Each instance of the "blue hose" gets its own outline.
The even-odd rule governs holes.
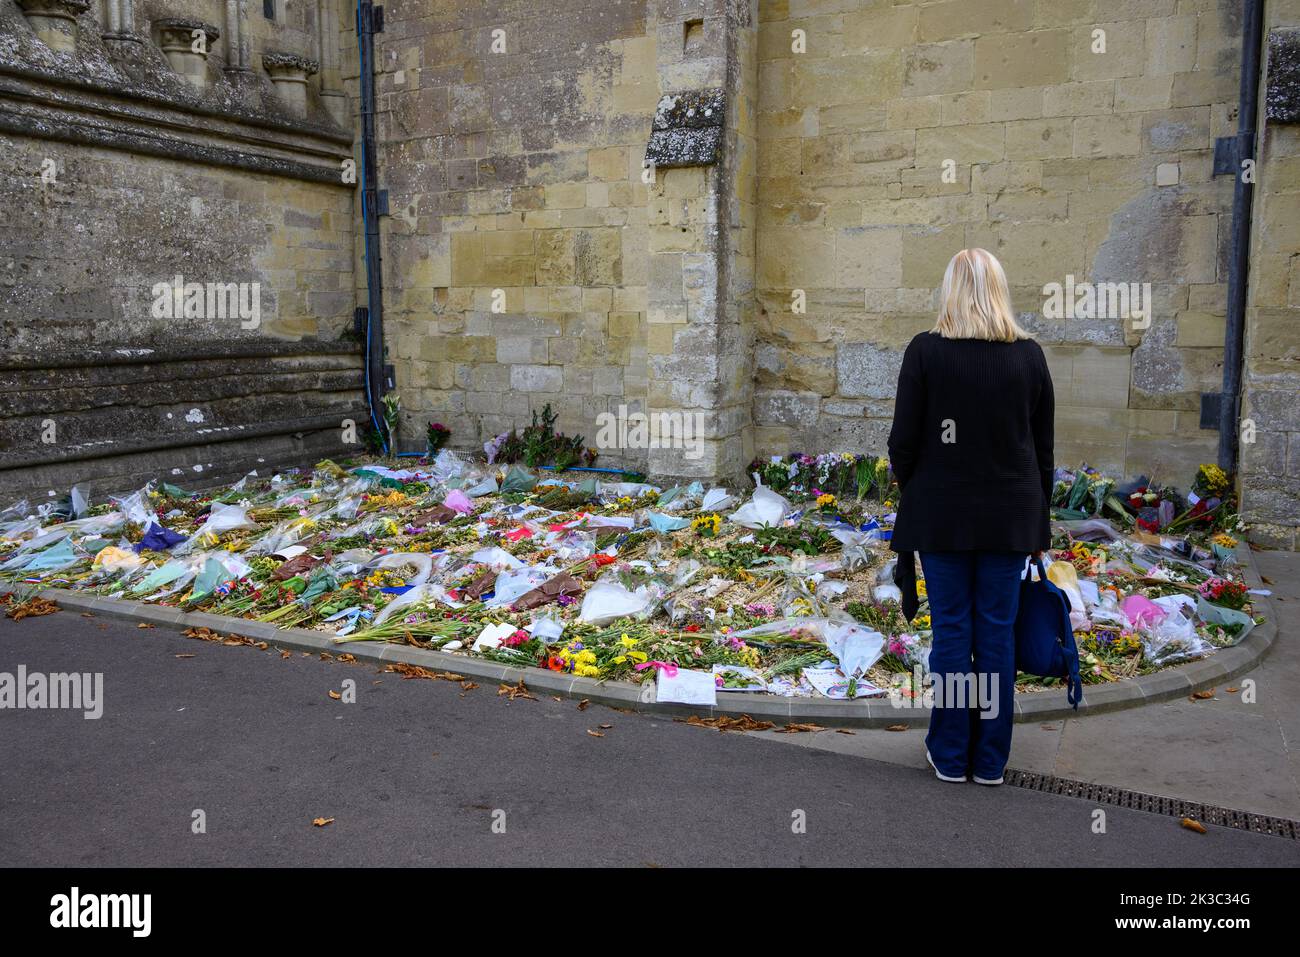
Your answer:
[[[607,474],[616,474],[620,475],[637,474],[628,470],[613,468],[579,467],[570,467],[564,471],[585,472],[589,472]],[[557,470],[557,466],[544,466],[539,468],[553,471]]]

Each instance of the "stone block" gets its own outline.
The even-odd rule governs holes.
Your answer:
[[[973,86],[977,89],[995,89],[1009,87],[1039,86],[1064,83],[1068,79],[1069,55],[1069,30],[1058,29],[1009,34],[982,35],[974,41],[974,69]]]
[[[944,42],[918,45],[904,50],[902,60],[903,73],[902,94],[906,96],[926,96],[934,94],[963,92],[971,89],[975,71],[975,41],[964,39]]]
[[[531,393],[554,393],[562,391],[563,381],[563,372],[560,366],[536,365],[516,365],[511,367],[511,388],[517,391]]]
[[[882,350],[868,343],[846,343],[838,346],[836,355],[837,393],[841,397],[892,398],[896,393],[898,372],[902,362],[902,352],[897,350]]]

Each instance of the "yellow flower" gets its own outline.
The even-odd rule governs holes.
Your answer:
[[[715,535],[719,532],[721,524],[721,517],[715,513],[710,515],[702,515],[692,520],[691,529],[697,533]]]
[[[614,664],[620,665],[624,664],[628,660],[626,655],[616,656],[613,660]]]
[[[631,648],[635,646],[638,642],[625,633],[620,637],[620,642],[624,647]]]
[[[627,657],[637,663],[643,663],[648,660],[648,656],[645,652],[639,651],[630,651],[627,656]]]
[[[824,493],[817,498],[815,503],[819,508],[836,504],[835,503],[835,496],[829,493]]]

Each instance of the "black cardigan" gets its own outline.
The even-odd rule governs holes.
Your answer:
[[[1049,506],[1053,481],[1053,439],[1054,391],[1042,347],[1028,339],[1009,343],[970,339],[947,339],[929,331],[915,336],[906,350],[900,371],[893,423],[888,442],[891,466],[902,490],[890,547],[900,554],[898,574],[906,596],[906,578],[912,566],[912,551],[1033,551],[1050,547]]]

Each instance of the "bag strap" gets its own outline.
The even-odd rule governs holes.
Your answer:
[[[1080,662],[1077,643],[1074,637],[1068,611],[1063,614],[1063,625],[1067,629],[1068,643],[1063,641],[1069,672],[1067,679],[1067,701],[1076,711],[1082,698],[1082,683],[1080,673]]]

